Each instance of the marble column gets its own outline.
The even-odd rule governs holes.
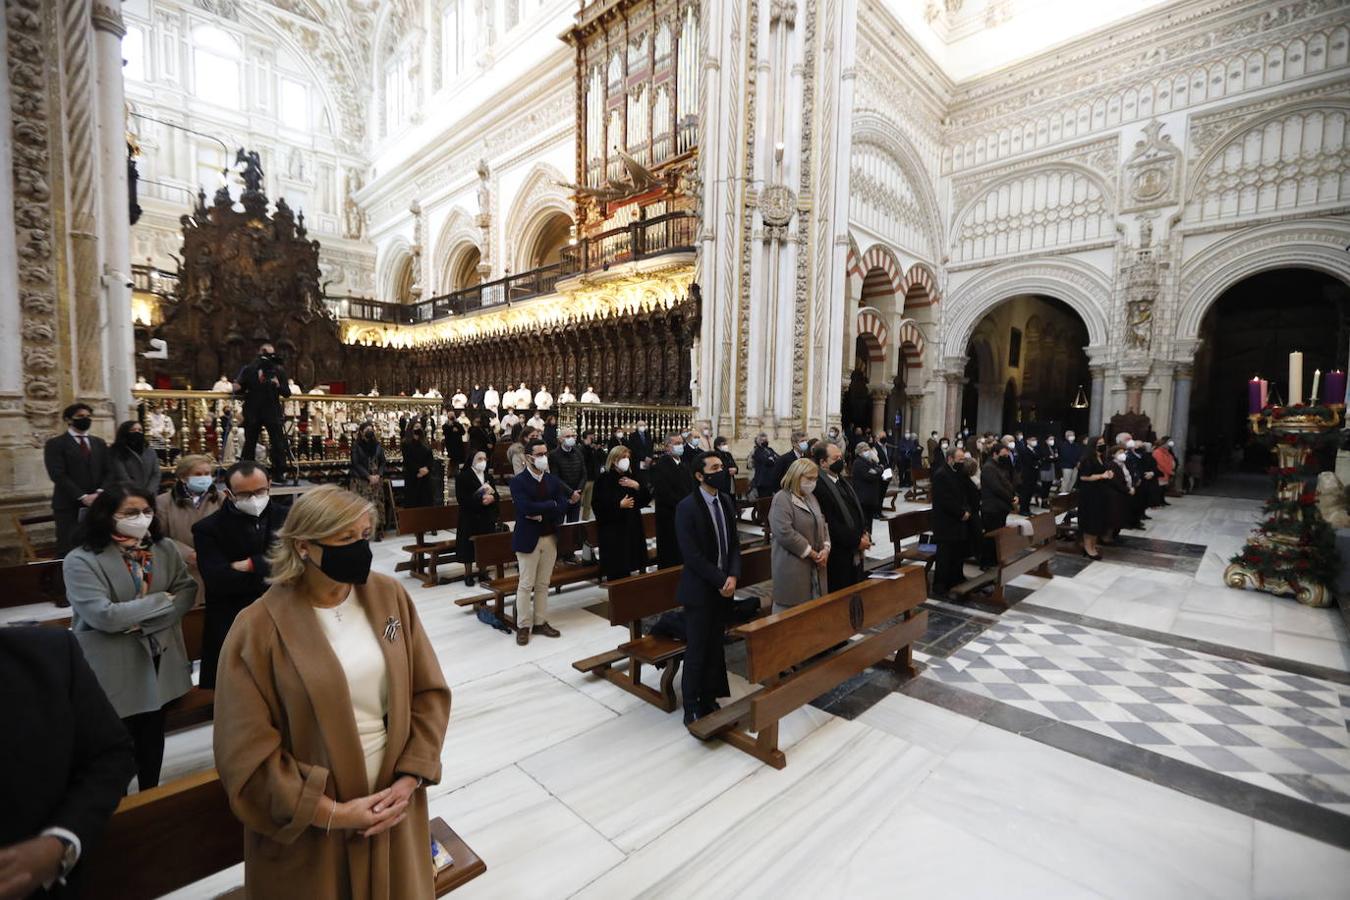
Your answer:
[[[872,405],[871,426],[874,434],[880,434],[882,430],[889,428],[889,424],[886,420],[886,405],[890,392],[883,388],[874,388],[869,392]]]
[[[1089,421],[1089,433],[1093,435],[1101,435],[1104,422],[1104,405],[1105,371],[1104,366],[1090,366],[1091,381]]]
[[[1193,365],[1188,363],[1177,365],[1174,370],[1170,436],[1175,442],[1175,453],[1179,461],[1184,461],[1186,449],[1191,389],[1193,377]]]
[[[92,8],[96,86],[95,110],[98,127],[100,245],[106,322],[105,359],[108,375],[106,383],[115,418],[121,420],[129,417],[132,406],[131,393],[135,360],[134,333],[131,305],[131,260],[124,89],[123,84],[121,43],[126,30],[122,20],[119,3],[95,2]]]
[[[8,57],[8,32],[7,17],[0,15],[0,57],[4,60],[3,75],[0,79],[0,122],[6,123],[0,130],[0,178],[0,297],[11,298],[8,302],[0,302],[0,416],[16,418],[21,426],[22,420],[22,393],[23,389],[21,319],[20,304],[13,299],[19,296],[17,243],[14,218],[13,145],[11,102]]]
[[[963,374],[959,372],[948,372],[943,376],[945,384],[944,429],[942,434],[946,436],[953,436],[957,434],[960,428],[960,421],[962,390],[966,380]]]

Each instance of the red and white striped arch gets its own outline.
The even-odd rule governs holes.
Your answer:
[[[862,266],[862,257],[852,236],[849,235],[846,263],[846,296],[854,302],[861,302],[865,272]]]
[[[869,302],[869,292],[874,299],[878,294],[886,293],[894,295],[898,298],[904,294],[904,275],[902,266],[890,250],[878,244],[869,248],[860,261],[860,267],[864,275],[865,286],[863,298],[864,302]]]
[[[906,299],[903,306],[907,309],[935,304],[940,300],[940,293],[938,289],[936,277],[928,267],[921,263],[914,263],[905,275],[904,281],[901,292]]]
[[[904,322],[900,327],[896,335],[899,345],[900,357],[907,368],[920,368],[923,363],[923,356],[926,344],[922,334],[918,327],[912,322]]]
[[[882,316],[878,311],[868,308],[863,308],[858,314],[856,322],[856,332],[859,336],[868,335],[872,338],[864,341],[868,354],[868,359],[873,362],[884,362],[888,335],[888,329]]]

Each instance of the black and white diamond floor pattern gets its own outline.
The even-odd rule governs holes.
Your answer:
[[[927,658],[925,676],[1047,717],[1345,813],[1350,813],[1350,687],[1013,611],[947,659]]]

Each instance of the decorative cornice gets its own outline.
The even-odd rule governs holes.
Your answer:
[[[92,4],[91,15],[93,27],[97,30],[112,34],[120,39],[126,35],[126,27],[122,16],[120,0],[114,2],[96,2]]]

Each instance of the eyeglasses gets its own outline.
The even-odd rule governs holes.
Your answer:
[[[149,507],[136,509],[126,512],[121,512],[115,513],[113,518],[116,520],[127,520],[135,518],[148,514],[153,514]]]
[[[267,487],[253,491],[237,491],[231,490],[231,494],[234,499],[239,500],[248,499],[257,497],[259,498],[268,496],[270,491]]]

